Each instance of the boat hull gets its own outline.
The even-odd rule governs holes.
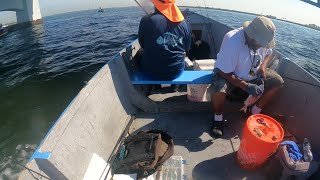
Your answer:
[[[237,150],[239,143],[238,137],[241,133],[241,125],[237,124],[231,128],[232,140],[214,140],[208,136],[207,131],[212,115],[210,103],[198,103],[186,101],[186,93],[156,94],[154,99],[144,93],[144,86],[133,86],[130,80],[126,61],[133,57],[140,48],[138,41],[136,40],[121,51],[98,72],[79,93],[62,114],[48,133],[26,166],[47,177],[54,179],[83,179],[93,153],[97,154],[109,163],[112,155],[119,145],[119,141],[129,128],[131,133],[152,128],[168,130],[177,143],[177,152],[192,162],[186,169],[187,177],[208,173],[203,170],[212,162],[207,160],[213,158],[215,166],[220,167],[220,161],[214,161],[217,159],[228,160],[223,162],[226,166],[231,163],[233,153]],[[289,129],[300,138],[307,137],[309,138],[315,151],[320,151],[320,143],[317,139],[317,132],[320,124],[316,108],[320,106],[320,82],[296,64],[283,56],[279,53],[269,66],[275,70],[284,78],[285,84],[278,95],[265,110],[277,120],[282,120]],[[193,30],[203,30],[202,39],[210,44],[211,55],[214,59],[219,51],[224,34],[233,28],[191,12],[186,16]],[[231,121],[242,124],[238,110],[231,106],[234,111]],[[19,179],[34,179],[29,171],[23,171]],[[231,177],[224,174],[220,175],[223,169],[211,177],[218,178]],[[242,171],[237,177],[246,177]],[[194,152],[194,157],[190,159],[190,151]],[[176,97],[181,97],[182,101],[175,101]],[[195,162],[201,161],[206,162],[199,165]],[[238,103],[240,109],[243,102]],[[256,173],[253,177],[260,177]],[[190,110],[194,113],[187,114]],[[32,174],[39,178],[40,175]],[[133,121],[133,125],[129,124]]]

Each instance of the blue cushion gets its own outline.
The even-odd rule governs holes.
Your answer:
[[[171,80],[155,80],[147,76],[140,72],[134,72],[131,76],[131,80],[132,84],[209,84],[212,82],[213,72],[214,71],[184,71],[180,76],[175,79]]]

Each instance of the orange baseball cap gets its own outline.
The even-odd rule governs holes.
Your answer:
[[[180,22],[184,20],[184,17],[178,7],[176,6],[175,1],[176,0],[151,0],[154,5],[156,8],[158,10],[171,21],[174,22]]]

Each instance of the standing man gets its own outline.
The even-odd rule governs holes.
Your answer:
[[[183,72],[185,65],[184,59],[186,54],[190,48],[191,40],[191,31],[187,22],[175,3],[175,0],[151,0],[155,7],[155,13],[143,17],[140,22],[138,36],[139,43],[143,49],[142,58],[139,60],[138,65],[142,72],[151,77],[162,80],[167,79],[173,79],[179,76]]]
[[[268,63],[272,60],[275,55],[272,49],[275,47],[274,37],[276,28],[271,20],[263,16],[259,16],[250,22],[248,21],[243,24],[243,27],[230,31],[225,35],[219,52],[217,58],[216,66],[217,74],[214,78],[212,90],[213,90],[212,95],[213,111],[215,112],[211,128],[213,137],[221,137],[223,134],[223,108],[226,96],[228,94],[236,87],[240,88],[248,93],[249,95],[258,96],[262,95],[258,102],[252,107],[251,112],[253,114],[258,114],[273,97],[282,86],[284,82],[280,75],[273,70],[267,68]],[[264,80],[264,86],[257,86],[260,84],[255,84],[258,76],[262,76]]]

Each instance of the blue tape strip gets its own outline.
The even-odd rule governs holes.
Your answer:
[[[49,152],[42,152],[36,151],[32,156],[29,161],[31,161],[35,159],[44,159],[48,160],[51,156],[51,153]]]
[[[184,71],[180,76],[175,79],[171,80],[156,80],[149,77],[140,72],[135,72],[132,74],[131,79],[132,84],[208,84],[212,83],[213,71]]]
[[[45,137],[43,138],[41,142],[32,156],[29,160],[28,162],[30,162],[34,159],[33,156],[37,153],[41,153],[39,152],[38,152],[40,148],[43,144],[45,140],[46,140],[49,135],[53,130],[60,120],[65,113],[73,103],[78,96],[80,94],[78,93],[75,97],[63,112],[59,117],[54,124],[47,133]],[[43,151],[42,153],[44,153]]]

